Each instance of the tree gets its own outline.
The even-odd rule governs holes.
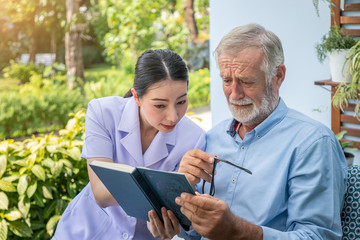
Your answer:
[[[198,42],[198,30],[194,14],[194,1],[192,0],[185,0],[184,8],[185,16],[185,20],[190,33],[190,38],[192,43],[194,43],[194,44]]]
[[[67,71],[68,80],[67,83],[69,89],[73,89],[75,78],[79,77],[84,80],[84,69],[82,56],[82,52],[81,35],[85,29],[85,23],[81,21],[80,6],[85,2],[82,0],[66,0],[66,12],[67,30],[65,36],[65,60]]]

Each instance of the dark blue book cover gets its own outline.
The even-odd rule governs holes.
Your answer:
[[[161,220],[161,207],[165,206],[165,207],[173,212],[177,217],[184,229],[188,229],[191,224],[189,220],[180,212],[180,206],[175,203],[175,198],[183,192],[195,194],[184,174],[173,172],[169,172],[144,168],[136,168],[122,164],[99,161],[93,161],[90,165],[93,170],[115,199],[128,215],[148,221],[148,212],[153,208],[157,213]]]

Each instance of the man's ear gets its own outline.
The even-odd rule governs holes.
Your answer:
[[[279,89],[285,78],[286,70],[286,68],[284,64],[280,64],[277,68],[276,77],[275,83],[277,88]]]
[[[140,99],[137,94],[136,90],[133,88],[131,88],[131,91],[137,105],[140,107],[141,104]]]

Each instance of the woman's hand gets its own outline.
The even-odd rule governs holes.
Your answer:
[[[180,227],[178,219],[176,217],[172,211],[168,210],[164,207],[163,206],[161,210],[163,221],[164,219],[164,223],[162,223],[155,211],[156,210],[152,210],[148,212],[148,216],[151,222],[147,222],[147,226],[152,235],[156,238],[166,239],[170,239],[174,237],[176,235],[180,233]]]

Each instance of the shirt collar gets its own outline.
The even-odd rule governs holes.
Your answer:
[[[280,98],[279,104],[278,105],[272,113],[261,123],[257,126],[254,130],[258,136],[263,136],[281,121],[286,115],[288,111],[288,109],[284,101]],[[238,122],[237,120],[233,119],[230,124],[228,129],[227,132],[231,137],[234,137],[237,132],[236,131],[236,125]]]

